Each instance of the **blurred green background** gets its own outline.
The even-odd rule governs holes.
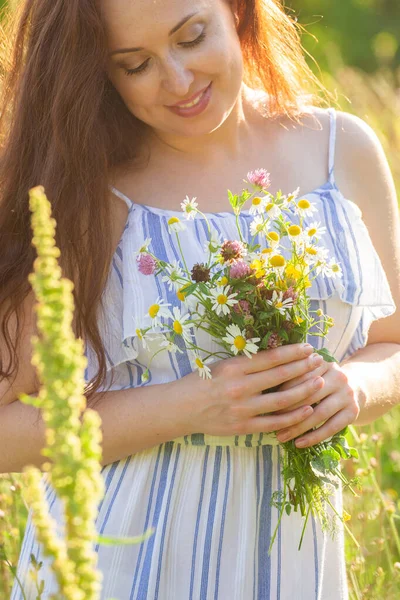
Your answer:
[[[302,33],[302,43],[305,49],[316,60],[307,57],[310,67],[329,89],[336,94],[341,109],[355,114],[370,124],[381,141],[389,161],[400,198],[400,0],[286,0],[286,9],[307,30]],[[355,429],[356,444],[360,452],[360,460],[349,461],[345,468],[349,474],[361,477],[362,489],[356,499],[347,491],[344,496],[344,508],[352,515],[348,525],[361,545],[358,551],[348,537],[346,544],[346,557],[351,600],[400,600],[400,406],[371,425]],[[21,497],[23,478],[19,475],[0,476],[0,598],[8,599],[13,579],[26,519],[26,508]],[[5,0],[0,0],[0,6],[6,6]],[[21,0],[12,0],[15,5]]]

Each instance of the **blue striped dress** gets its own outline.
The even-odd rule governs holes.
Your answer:
[[[199,432],[145,450],[102,468],[106,491],[99,508],[97,528],[104,536],[137,536],[153,526],[156,533],[145,542],[136,546],[97,547],[99,568],[103,576],[102,599],[147,600],[346,600],[348,596],[344,555],[344,539],[341,527],[333,540],[312,517],[308,522],[301,552],[297,549],[303,522],[299,514],[283,515],[271,556],[267,554],[271,536],[277,522],[277,509],[271,507],[271,494],[283,487],[280,470],[282,451],[273,435],[261,434],[226,437],[209,436]],[[329,149],[329,180],[306,196],[318,209],[317,219],[328,228],[322,242],[343,266],[343,280],[319,277],[309,290],[313,309],[320,308],[336,320],[325,344],[340,362],[365,345],[371,321],[393,314],[395,308],[387,279],[357,205],[343,196],[336,185],[334,177],[336,112],[328,108],[331,121]],[[135,333],[150,305],[160,296],[173,305],[181,304],[161,277],[145,277],[138,272],[134,254],[148,237],[152,239],[150,249],[159,258],[167,262],[180,261],[176,238],[168,233],[167,220],[182,213],[133,203],[114,187],[113,192],[126,201],[129,208],[127,223],[113,259],[105,295],[107,313],[100,321],[109,364],[106,389],[119,390],[137,387],[151,353],[140,345]],[[57,590],[47,559],[43,557],[29,516],[18,566],[18,578],[24,582],[27,600],[36,599],[35,587],[29,576],[29,558],[31,553],[44,563],[41,574],[45,581],[44,599]],[[183,377],[192,370],[187,353],[162,352],[152,363],[148,385],[164,383]],[[179,236],[189,268],[202,260],[207,234],[205,219],[196,217]],[[234,215],[228,212],[207,214],[212,226],[222,239],[237,239]],[[62,509],[44,475],[43,483],[52,514],[58,523],[62,524]],[[252,216],[245,210],[240,219],[242,230],[249,239]],[[97,365],[92,350],[88,347],[87,380],[93,376]],[[198,341],[199,347],[216,349],[205,333]],[[333,505],[342,512],[342,494],[340,488],[333,497]],[[23,596],[15,583],[10,600],[22,600]],[[321,339],[310,334],[309,340],[315,347],[321,347]]]

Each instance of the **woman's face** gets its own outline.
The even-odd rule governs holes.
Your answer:
[[[108,73],[110,79],[132,114],[161,134],[184,136],[196,136],[208,133],[219,127],[231,112],[237,101],[241,88],[243,73],[242,55],[231,4],[228,0],[102,0],[102,8],[107,29],[109,54]]]

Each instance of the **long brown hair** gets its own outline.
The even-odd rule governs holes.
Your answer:
[[[0,355],[0,378],[11,378],[19,369],[17,354],[23,315],[23,302],[31,290],[27,275],[32,271],[35,253],[32,247],[28,190],[36,185],[43,185],[52,205],[52,213],[57,222],[56,242],[61,251],[60,262],[64,275],[74,282],[75,315],[74,326],[75,334],[88,342],[95,352],[99,366],[97,374],[85,388],[88,404],[106,377],[105,353],[98,325],[99,311],[104,309],[102,296],[112,261],[110,197],[110,175],[113,168],[132,162],[139,156],[141,123],[130,113],[106,75],[106,33],[96,0],[24,0],[3,25],[2,50],[0,63],[2,95],[0,110],[0,335],[4,338],[9,355],[7,365]],[[264,89],[272,99],[270,115],[284,114],[297,118],[306,97],[309,104],[322,105],[330,95],[308,67],[304,57],[297,23],[283,11],[280,0],[237,0],[238,28],[245,64],[245,82],[251,87]],[[10,317],[16,321],[15,341],[10,334]],[[316,92],[317,88],[324,93],[322,99]]]

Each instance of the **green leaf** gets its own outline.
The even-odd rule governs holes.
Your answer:
[[[257,320],[262,321],[268,320],[271,316],[270,313],[265,312],[261,311],[261,312],[257,314]]]
[[[281,329],[278,333],[280,337],[284,339],[284,340],[288,342],[289,340],[288,333],[283,329]]]
[[[196,289],[198,284],[197,283],[193,283],[185,288],[184,293],[185,297],[187,297],[194,293],[194,292]]]
[[[106,536],[98,535],[97,542],[98,544],[106,546],[125,545],[134,545],[142,542],[146,540],[153,535],[155,529],[151,528],[146,531],[142,536],[128,537],[121,537],[121,538]]]
[[[326,362],[331,363],[329,362],[334,362],[338,363],[338,361],[336,359],[326,348],[321,348],[323,349],[316,350],[315,352],[323,357]]]
[[[310,467],[316,476],[324,481],[334,484],[338,482],[338,478],[333,471],[339,466],[340,460],[340,455],[332,446],[319,452],[318,456],[310,461]]]
[[[287,515],[290,515],[291,513],[292,507],[289,503],[285,505],[285,510]]]
[[[266,349],[268,344],[269,339],[273,332],[272,330],[268,332],[262,339],[259,347],[262,349]]]
[[[200,282],[198,285],[200,290],[204,295],[209,296],[210,296],[210,294],[209,290],[207,286],[204,282]]]

